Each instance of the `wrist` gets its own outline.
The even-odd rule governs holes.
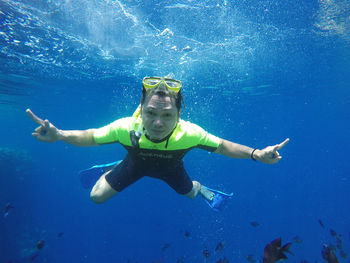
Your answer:
[[[260,149],[254,148],[256,149],[253,149],[250,155],[251,159],[256,162],[257,160],[258,162],[258,154],[257,154],[259,150]]]
[[[59,129],[57,129],[56,137],[57,141],[64,141],[66,136],[65,135],[64,131]]]

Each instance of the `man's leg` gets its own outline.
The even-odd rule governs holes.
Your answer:
[[[193,181],[193,187],[191,191],[189,193],[185,194],[185,196],[191,199],[194,199],[198,194],[199,193],[206,199],[210,201],[214,198],[214,193],[209,190],[201,185],[198,181]]]
[[[121,191],[141,178],[143,175],[142,173],[138,172],[134,164],[128,154],[124,159],[124,160],[102,175],[93,188],[90,195],[91,199],[96,203],[99,204],[103,203],[109,199],[113,196]]]
[[[96,183],[93,188],[90,194],[90,197],[95,203],[100,204],[104,203],[106,201],[119,192],[115,191],[106,180],[105,177],[107,174],[111,172],[111,170],[102,175]]]
[[[178,193],[187,197],[193,200],[199,193],[210,202],[214,197],[214,193],[209,190],[201,185],[198,181],[192,181],[184,168],[182,161],[178,166],[174,167],[170,167],[169,170],[163,172],[162,176],[152,176],[163,180]]]

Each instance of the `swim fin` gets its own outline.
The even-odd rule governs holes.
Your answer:
[[[121,160],[118,161],[106,164],[99,165],[95,165],[87,169],[80,171],[79,174],[80,180],[82,184],[85,189],[91,189],[97,181],[101,176],[101,175],[110,170],[121,162]]]
[[[220,191],[203,186],[204,187],[215,194],[212,200],[210,201],[206,199],[205,200],[212,209],[216,211],[221,211],[224,207],[227,202],[227,200],[233,196],[233,193],[228,194]]]

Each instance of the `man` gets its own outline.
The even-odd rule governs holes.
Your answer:
[[[63,141],[76,146],[93,146],[117,142],[121,144],[128,152],[123,161],[115,165],[98,179],[91,192],[91,199],[97,203],[102,203],[144,176],[149,176],[163,180],[178,193],[193,199],[199,192],[213,209],[220,208],[221,202],[229,195],[203,186],[197,181],[191,181],[184,168],[182,159],[189,150],[197,147],[233,158],[248,158],[268,164],[277,163],[281,158],[278,151],[288,143],[288,138],[280,144],[269,146],[261,150],[252,148],[224,140],[208,133],[198,126],[180,119],[182,96],[181,91],[182,83],[175,79],[156,77],[144,77],[143,82],[143,92],[140,105],[133,117],[123,118],[99,129],[77,130],[60,130],[47,120],[40,119],[28,108],[26,112],[33,121],[40,125],[32,135],[40,141],[47,142]]]

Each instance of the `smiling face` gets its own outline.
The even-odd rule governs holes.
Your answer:
[[[164,94],[159,94],[155,93],[146,97],[144,103],[142,107],[142,118],[144,127],[147,135],[150,139],[155,140],[161,140],[170,134],[175,127],[177,123],[179,115],[178,110],[175,103],[175,99],[168,95]]]

